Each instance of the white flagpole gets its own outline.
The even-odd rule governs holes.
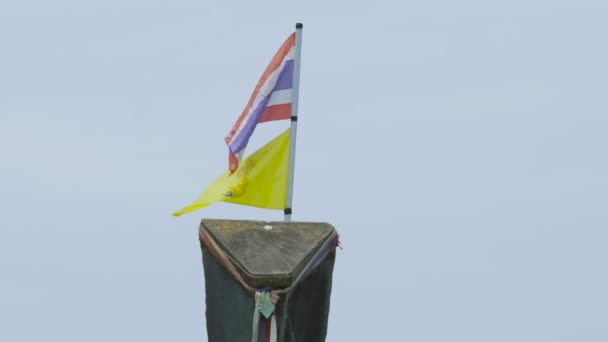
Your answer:
[[[291,118],[291,124],[289,146],[288,173],[288,180],[286,198],[286,203],[284,211],[284,219],[286,223],[291,221],[293,195],[296,144],[297,128],[298,107],[299,97],[300,69],[301,59],[302,37],[303,23],[296,23],[296,35],[293,80],[292,105]]]

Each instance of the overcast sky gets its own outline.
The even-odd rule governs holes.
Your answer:
[[[294,214],[295,220],[331,222],[339,231],[344,248],[337,254],[328,341],[505,342],[608,341],[608,45],[608,3],[604,0],[559,1],[343,1],[255,2],[115,0],[95,1],[6,1],[0,8],[0,338],[1,342],[37,341],[205,341],[204,280],[197,231],[200,218],[281,220],[282,212],[221,204],[175,219],[171,213],[194,200],[200,191],[227,167],[227,151],[223,138],[241,111],[270,58],[299,21],[304,22],[304,35]],[[262,144],[280,124],[255,133],[253,144]]]

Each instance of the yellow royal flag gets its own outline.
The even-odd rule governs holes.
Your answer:
[[[237,170],[231,175],[229,171],[220,176],[203,191],[195,202],[185,207],[172,215],[177,216],[197,210],[219,201],[270,209],[284,209],[286,197],[287,182],[289,135],[289,128],[286,131],[240,162]]]

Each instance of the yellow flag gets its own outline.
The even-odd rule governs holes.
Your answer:
[[[202,192],[196,201],[173,214],[177,216],[197,210],[219,201],[270,209],[284,209],[286,197],[289,136],[289,128],[286,131],[240,162],[238,169],[231,175],[228,171],[219,177]]]

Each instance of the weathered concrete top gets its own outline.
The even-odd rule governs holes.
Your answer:
[[[330,236],[335,230],[329,223],[244,221],[238,220],[219,220],[203,219],[200,229],[204,229],[217,243],[224,253],[228,256],[246,281],[254,287],[288,287],[311,257]]]

